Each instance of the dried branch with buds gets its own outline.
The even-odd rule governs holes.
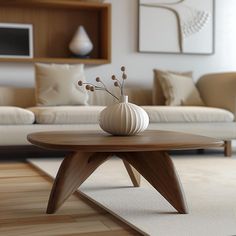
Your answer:
[[[98,77],[96,78],[96,82],[101,84],[100,86],[90,83],[85,83],[80,80],[79,82],[78,80],[78,85],[81,86],[85,85],[86,90],[93,92],[96,90],[106,91],[108,93],[112,96],[119,101],[119,98],[110,91],[105,84],[101,79],[102,78]],[[122,79],[118,79],[115,75],[112,75],[111,78],[114,82],[114,86],[120,88],[120,91],[122,97],[124,94],[124,83],[127,78],[127,74],[125,73],[125,69],[126,70],[124,66],[122,66],[121,69],[122,75]]]

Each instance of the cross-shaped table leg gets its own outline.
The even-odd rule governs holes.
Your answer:
[[[140,177],[139,173],[174,207],[179,213],[187,214],[187,207],[181,185],[178,176],[171,159],[167,153],[159,151],[146,152],[129,152],[113,153],[99,152],[95,153],[79,152],[73,154],[66,157],[63,161],[58,172],[55,180],[53,186],[49,200],[47,210],[48,214],[54,213],[66,200],[69,196],[75,192],[78,188],[97,168],[99,166],[114,154],[122,159],[128,172],[134,186],[139,186],[140,182]]]

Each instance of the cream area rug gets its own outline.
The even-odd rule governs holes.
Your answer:
[[[114,158],[100,166],[86,181],[80,188],[81,193],[107,210],[117,217],[131,226],[144,235],[165,236],[225,236],[236,235],[236,155],[232,158],[223,157],[222,153],[210,153],[212,154],[184,155],[174,155],[173,159],[181,180],[189,208],[189,214],[183,215],[177,213],[150,184],[143,179],[141,188],[134,188],[122,163],[119,159]],[[47,159],[32,159],[28,160],[31,164],[40,169],[53,178],[56,174],[62,159]]]

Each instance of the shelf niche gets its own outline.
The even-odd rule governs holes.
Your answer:
[[[18,23],[33,24],[33,58],[0,58],[0,61],[9,62],[43,62],[66,63],[102,64],[111,63],[111,4],[82,2],[70,0],[54,0],[16,1],[7,1],[7,3],[0,3],[0,23]],[[68,47],[70,41],[79,25],[83,25],[87,32],[92,42],[94,47],[88,58],[78,58],[73,56]]]

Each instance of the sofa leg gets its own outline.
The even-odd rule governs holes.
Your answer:
[[[227,157],[231,157],[232,155],[232,145],[231,141],[224,141],[224,155]]]

